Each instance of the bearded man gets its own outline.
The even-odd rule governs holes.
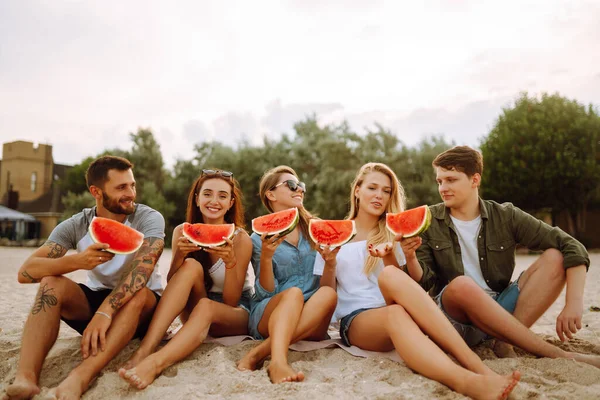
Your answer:
[[[51,393],[56,399],[80,398],[100,371],[116,356],[135,335],[142,335],[162,292],[161,278],[156,264],[163,250],[165,221],[162,215],[148,206],[135,203],[136,189],[132,163],[122,157],[104,156],[92,162],[86,172],[87,185],[96,202],[95,207],[87,208],[59,224],[52,232],[48,240],[27,259],[19,270],[18,279],[20,283],[39,283],[39,289],[24,328],[19,364],[14,381],[1,396],[6,399],[28,399],[39,393],[39,378],[44,360],[57,338],[61,319],[82,335],[81,345],[82,361]],[[93,242],[88,230],[94,216],[112,219],[140,231],[144,236],[143,244],[135,254],[117,255],[109,253],[107,244]],[[63,275],[81,269],[87,270],[86,284],[79,284]],[[76,249],[74,253],[66,254],[69,249]]]

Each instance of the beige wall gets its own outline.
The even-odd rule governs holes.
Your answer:
[[[19,141],[3,144],[2,164],[0,180],[0,200],[8,190],[9,183],[13,185],[13,190],[19,192],[19,202],[35,200],[49,190],[51,186],[53,178],[52,174],[53,170],[52,145],[48,145],[40,144],[36,146],[31,142]],[[32,173],[36,172],[36,185],[35,192],[31,190]],[[7,180],[10,175],[10,182]]]
[[[57,226],[59,219],[59,215],[45,215],[43,216],[32,214],[36,219],[40,221],[40,238],[48,238],[53,229]]]

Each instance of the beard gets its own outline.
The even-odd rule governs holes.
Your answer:
[[[122,206],[119,201],[120,199],[111,198],[107,194],[103,192],[102,195],[102,206],[106,209],[114,214],[131,215],[135,210],[135,205],[133,198],[131,206],[127,207]]]

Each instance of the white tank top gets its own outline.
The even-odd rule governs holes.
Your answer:
[[[209,274],[212,279],[213,284],[209,292],[218,293],[222,293],[223,291],[225,279],[225,273],[226,269],[224,261],[220,258],[211,266],[209,270]],[[251,291],[252,294],[254,290],[255,278],[254,270],[250,262],[249,263],[242,291]],[[234,235],[237,235],[240,230],[238,227]]]

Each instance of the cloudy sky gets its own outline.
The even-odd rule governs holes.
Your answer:
[[[347,120],[358,133],[380,122],[410,146],[429,134],[442,134],[460,144],[477,145],[493,124],[502,107],[509,105],[521,90],[534,94],[557,91],[580,102],[600,104],[600,1],[460,1],[297,0],[221,1],[34,1],[0,0],[0,141],[26,140],[53,144],[55,163],[73,164],[108,147],[130,148],[127,134],[140,126],[153,128],[168,166],[177,158],[191,158],[194,143],[215,139],[233,145],[242,138],[258,143],[263,136],[277,137],[283,132],[291,133],[293,123],[314,112],[323,124]]]

